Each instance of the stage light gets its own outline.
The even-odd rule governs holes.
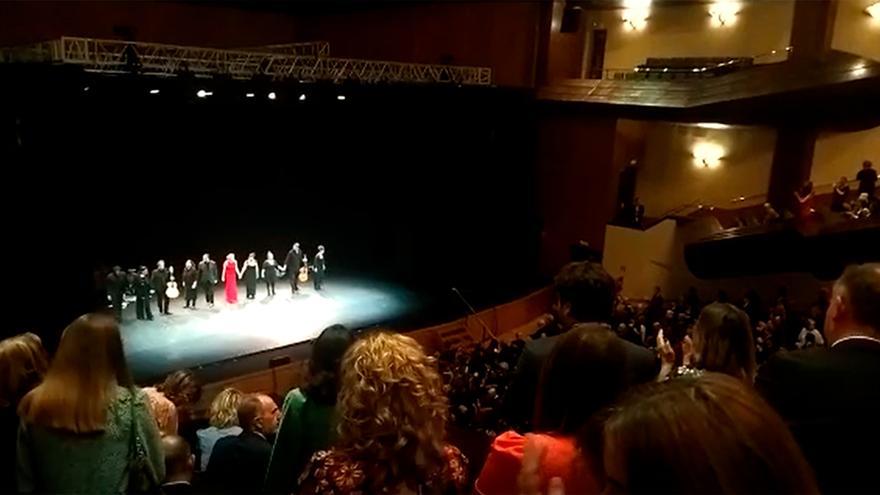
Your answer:
[[[342,101],[346,100],[346,96],[344,95],[338,95],[337,98],[337,100]]]
[[[694,165],[699,168],[711,169],[720,166],[721,160],[724,156],[725,150],[721,145],[710,141],[701,141],[694,144],[692,151]]]
[[[306,101],[307,97],[306,94],[300,94],[298,99],[300,100],[298,101]]]
[[[160,90],[158,89],[152,89],[148,92],[151,94],[155,95],[160,93]]]
[[[696,127],[700,128],[717,130],[728,129],[732,127],[729,125],[719,123],[707,122],[696,123]]]
[[[276,98],[276,93],[274,92],[269,92],[267,96],[269,100],[275,100]]]
[[[709,8],[709,13],[711,25],[714,27],[722,27],[734,24],[741,7],[739,0],[716,0]]]
[[[83,90],[84,92],[88,92],[90,89],[90,87],[89,86],[85,86],[84,88],[83,86]]]
[[[204,90],[205,89],[201,89],[195,94],[200,98],[205,98],[205,97],[213,95],[213,92]]]
[[[652,0],[624,0],[624,8],[622,14],[622,19],[625,25],[629,30],[634,31],[643,29],[646,25],[649,17]]]
[[[876,20],[880,20],[880,2],[876,2],[869,6],[865,10],[866,14],[870,16]]]
[[[255,97],[255,93],[249,93],[251,92],[245,94],[246,98],[251,98]]]

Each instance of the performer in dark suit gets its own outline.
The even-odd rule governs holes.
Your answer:
[[[165,264],[164,260],[159,260],[157,264],[157,268],[153,271],[150,280],[153,288],[155,292],[158,309],[159,314],[169,315],[169,299],[165,293],[166,288],[169,280],[169,271],[165,268]]]
[[[299,243],[295,242],[288,253],[284,263],[284,268],[287,272],[287,276],[289,280],[292,294],[298,291],[298,279],[299,271],[304,261],[304,256]]]
[[[798,351],[782,351],[771,357],[759,370],[756,386],[787,422],[814,470],[822,493],[880,493],[880,479],[877,475],[876,449],[880,444],[880,429],[877,422],[880,417],[880,263],[849,266],[835,284],[826,316],[824,330],[829,347],[819,347]]]
[[[262,277],[266,283],[268,296],[275,296],[275,283],[278,277],[278,266],[272,251],[267,251],[266,259],[264,261],[262,265]]]
[[[122,321],[122,308],[124,295],[127,285],[127,275],[122,270],[118,265],[113,267],[112,271],[107,277],[106,286],[109,299],[115,313],[117,320]]]
[[[195,310],[198,290],[198,279],[199,273],[195,265],[192,260],[187,260],[183,272],[182,276],[185,292],[185,308],[191,308]]]
[[[153,320],[150,301],[153,289],[148,278],[149,272],[147,268],[142,265],[139,275],[134,284],[136,300],[136,312],[138,320]]]
[[[542,368],[562,334],[578,324],[580,329],[587,328],[591,331],[614,333],[606,323],[611,320],[616,294],[614,279],[597,263],[587,262],[574,262],[563,267],[557,275],[554,282],[558,298],[554,306],[554,327],[545,332],[552,335],[528,341],[515,369],[511,384],[504,402],[504,413],[512,425],[528,429],[533,416],[535,399]],[[646,348],[621,339],[626,353],[626,384],[633,385],[655,379],[659,371],[659,362],[653,352]]]
[[[278,407],[271,398],[263,394],[254,394],[243,397],[237,410],[239,425],[243,431],[239,435],[223,437],[217,441],[213,448],[205,475],[206,482],[211,493],[257,493],[262,490],[271,454],[272,447],[266,437],[276,431],[280,415]]]
[[[323,284],[326,268],[325,253],[325,249],[323,245],[319,245],[317,253],[312,261],[312,268],[314,272],[314,286],[315,290],[323,290]]]
[[[198,280],[199,286],[204,292],[209,307],[213,307],[214,303],[214,286],[216,285],[218,277],[217,266],[215,262],[211,260],[209,254],[204,253],[201,261],[198,266]]]

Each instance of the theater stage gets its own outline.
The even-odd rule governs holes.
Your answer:
[[[255,364],[221,372],[213,363],[243,361],[250,355],[275,349],[274,356],[287,355],[282,348],[313,339],[325,327],[338,322],[355,329],[389,322],[419,309],[421,303],[412,292],[395,285],[364,279],[328,279],[322,292],[316,292],[310,283],[304,285],[298,294],[292,297],[286,280],[276,283],[276,296],[268,298],[264,284],[258,285],[256,300],[246,300],[244,285],[240,283],[238,305],[225,302],[222,283],[215,290],[215,306],[209,309],[201,293],[195,310],[184,309],[185,302],[183,296],[172,301],[169,316],[158,315],[155,300],[151,305],[154,321],[137,321],[133,302],[123,312],[122,336],[127,360],[136,381],[141,383],[155,379],[173,370],[184,368],[200,368],[201,379],[208,381],[264,368],[271,357],[264,356]]]

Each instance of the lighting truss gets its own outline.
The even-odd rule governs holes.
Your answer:
[[[492,84],[492,73],[490,68],[423,64],[324,57],[322,51],[329,53],[329,44],[319,42],[306,49],[304,44],[276,45],[245,50],[227,50],[201,47],[69,37],[27,46],[0,50],[0,62],[41,62],[79,65],[87,71],[105,73],[133,73],[157,76],[188,74],[198,77],[226,76],[235,79],[249,79],[262,75],[273,80],[331,81],[335,82],[354,81],[369,83],[448,83],[485,86]],[[315,56],[284,52],[291,52],[312,50]]]
[[[254,52],[275,53],[284,55],[288,55],[310,57],[330,57],[330,47],[329,42],[323,41],[309,42],[267,45],[243,48],[239,50],[250,52]]]

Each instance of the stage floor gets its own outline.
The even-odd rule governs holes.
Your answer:
[[[258,285],[256,299],[247,301],[243,284],[239,285],[239,300],[237,304],[229,304],[225,301],[222,283],[215,290],[215,306],[209,309],[200,293],[197,310],[184,309],[184,297],[173,300],[170,306],[171,315],[163,316],[158,314],[156,303],[152,301],[153,321],[136,321],[135,304],[128,304],[123,313],[122,335],[128,363],[136,381],[154,379],[176,369],[197,367],[231,358],[291,345],[313,339],[328,325],[340,323],[355,329],[389,322],[417,309],[419,304],[413,293],[395,285],[362,279],[328,279],[322,292],[316,292],[310,283],[301,285],[299,293],[292,297],[288,283],[284,281],[277,282],[275,297],[268,297],[263,283]]]

